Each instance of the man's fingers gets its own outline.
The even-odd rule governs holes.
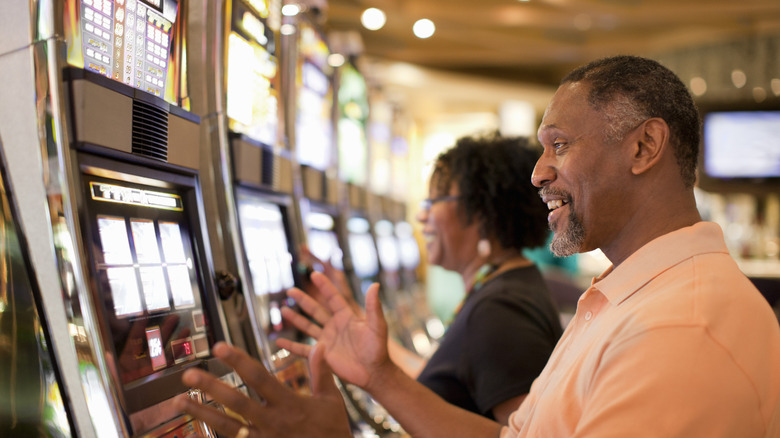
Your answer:
[[[245,425],[238,420],[223,413],[211,406],[200,404],[183,396],[174,402],[174,406],[178,409],[206,423],[218,432],[222,436],[238,436],[239,432]]]
[[[201,390],[209,394],[215,401],[232,410],[245,418],[255,418],[262,413],[258,402],[249,399],[242,393],[226,384],[213,375],[203,370],[196,368],[191,368],[182,374],[182,380],[184,384]]]
[[[287,291],[287,295],[295,300],[300,307],[317,322],[321,325],[325,325],[330,319],[332,315],[325,307],[314,299],[299,289],[295,288],[292,288]]]
[[[277,346],[285,349],[298,356],[303,357],[308,357],[311,351],[312,347],[311,345],[304,344],[292,341],[285,338],[279,338],[276,342]]]
[[[248,386],[253,389],[256,393],[271,403],[277,402],[282,394],[287,394],[290,390],[278,381],[275,377],[271,375],[261,363],[253,359],[244,351],[222,342],[218,342],[212,349],[213,354],[220,360],[234,369]],[[242,411],[235,410],[240,413]]]

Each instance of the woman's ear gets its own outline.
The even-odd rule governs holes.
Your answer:
[[[659,162],[669,145],[670,133],[669,126],[663,119],[655,117],[647,120],[640,125],[638,135],[632,160],[631,170],[634,175],[638,175],[644,173],[655,166]]]

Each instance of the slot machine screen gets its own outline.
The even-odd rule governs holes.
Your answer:
[[[367,179],[368,159],[368,141],[366,131],[366,127],[369,114],[368,95],[365,79],[351,63],[342,65],[338,91],[339,112],[340,116],[338,122],[338,135],[339,171],[342,180],[359,185],[364,185]]]
[[[67,59],[70,65],[91,71],[159,97],[176,105],[181,105],[179,101],[182,95],[181,77],[185,63],[181,61],[182,29],[181,10],[179,0],[66,0],[63,17],[68,54]]]
[[[400,253],[399,251],[400,262],[403,267],[408,270],[412,270],[416,269],[420,261],[420,250],[417,242],[413,234],[412,226],[407,222],[403,221],[397,223],[395,227],[395,233],[398,238]]]
[[[376,223],[374,227],[377,241],[377,245],[379,260],[382,266],[383,270],[391,271],[395,271],[399,270],[400,266],[399,243],[394,233],[393,224],[387,220],[381,220]]]
[[[203,287],[195,240],[188,213],[188,196],[179,189],[144,185],[85,174],[89,228],[87,232],[91,245],[94,286],[100,312],[111,342],[106,351],[112,355],[119,379],[126,389],[179,369],[184,365],[210,356],[210,347],[215,341],[214,329],[210,322],[214,317],[207,305],[209,300]]]
[[[780,178],[780,111],[725,111],[723,112],[710,112],[704,116],[703,129],[703,154],[705,174],[711,178],[727,179],[740,178]]]
[[[378,274],[379,269],[377,253],[373,238],[370,233],[370,227],[368,222],[365,218],[359,217],[351,217],[347,223],[348,235],[350,254],[356,275],[362,279],[370,278]]]
[[[226,110],[229,120],[229,126],[232,131],[244,134],[271,147],[277,143],[279,124],[279,92],[277,84],[278,66],[273,31],[249,7],[238,1],[233,1],[232,31],[228,36]]]
[[[324,40],[316,30],[305,22],[300,22],[300,55],[298,61],[296,78],[298,93],[295,134],[298,160],[302,164],[323,170],[331,164],[333,149],[333,113],[334,107],[333,86],[331,81],[332,69],[327,63],[327,58],[330,52]]]
[[[237,197],[238,212],[244,249],[248,262],[252,279],[253,290],[256,295],[281,294],[294,285],[294,280],[292,266],[292,255],[290,251],[284,219],[281,207],[247,191],[239,190]]]
[[[308,231],[308,236],[307,243],[312,254],[320,260],[329,262],[338,269],[343,269],[343,254],[339,245],[338,238],[335,229],[335,221],[334,217],[326,213],[320,212],[310,212],[306,218],[306,223]]]

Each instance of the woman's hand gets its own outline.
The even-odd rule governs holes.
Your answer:
[[[210,406],[200,404],[188,398],[177,399],[174,406],[206,423],[223,436],[287,438],[292,437],[304,437],[347,438],[351,436],[347,415],[341,394],[335,384],[330,370],[325,362],[321,349],[314,347],[309,358],[312,377],[313,396],[302,396],[281,383],[258,362],[241,350],[224,343],[217,343],[212,350],[213,354],[222,361],[236,370],[248,387],[262,398],[264,402],[251,399],[236,389],[227,385],[214,376],[198,368],[191,368],[183,374],[182,381],[187,385],[205,391],[218,403],[240,416],[243,420]]]

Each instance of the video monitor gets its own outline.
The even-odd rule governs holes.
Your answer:
[[[703,124],[703,163],[706,176],[718,179],[757,179],[780,178],[780,110],[774,111],[728,111],[710,112],[705,114]]]
[[[395,232],[399,242],[399,249],[400,263],[402,267],[408,270],[412,270],[416,269],[420,262],[420,249],[418,243],[413,234],[413,230],[412,225],[405,221],[402,221],[395,224]]]
[[[364,185],[367,179],[368,161],[368,140],[366,130],[369,115],[368,94],[366,82],[361,73],[350,63],[346,63],[340,69],[338,93],[339,112],[338,129],[338,139],[339,173],[342,180],[359,185]]]
[[[67,50],[67,60],[70,65],[88,70],[164,99],[172,104],[181,106],[180,100],[186,93],[181,88],[185,65],[182,61],[182,29],[181,8],[178,0],[66,0],[63,17]]]
[[[267,25],[266,21],[256,14],[252,8],[240,1],[233,1],[231,32],[228,37],[227,52],[226,110],[231,131],[243,134],[259,142],[269,146],[276,146],[279,135],[280,100],[278,80],[279,65],[276,50],[274,33]],[[266,11],[265,5],[258,5]]]
[[[394,227],[391,221],[385,220],[381,220],[376,222],[374,229],[376,237],[379,260],[384,271],[398,271],[400,268],[400,253],[399,243],[394,233]]]
[[[347,220],[348,240],[350,255],[356,276],[362,279],[367,279],[376,276],[379,272],[379,265],[376,247],[373,239],[370,233],[370,225],[367,219],[360,217],[353,217]]]
[[[320,260],[329,262],[338,269],[343,269],[343,253],[340,246],[336,232],[334,217],[327,213],[314,211],[308,214],[305,220],[308,233],[307,243],[310,251],[314,256]]]
[[[301,80],[301,85],[299,89],[298,106],[296,121],[296,143],[298,150],[298,159],[301,163],[324,171],[331,163],[331,156],[333,148],[332,89],[329,78],[318,66],[305,61],[300,68]]]
[[[288,289],[294,286],[294,280],[292,266],[293,261],[283,214],[281,206],[266,200],[259,195],[245,190],[239,190],[237,194],[237,204],[244,251],[248,261],[255,295],[282,294]]]
[[[93,287],[96,301],[108,344],[106,354],[111,357],[119,380],[126,390],[160,377],[171,371],[180,371],[182,366],[210,356],[210,348],[222,333],[212,322],[216,319],[213,298],[209,296],[203,282],[202,266],[191,219],[188,202],[194,202],[194,198],[186,193],[186,188],[173,188],[168,184],[148,185],[85,174],[87,216],[86,228],[87,247],[91,249]],[[141,397],[152,398],[147,391]]]
[[[331,165],[334,143],[334,122],[333,118],[334,102],[332,78],[333,72],[327,61],[330,51],[319,31],[305,21],[300,21],[299,26],[299,55],[297,61],[296,82],[298,93],[295,130],[297,157],[301,164],[323,170]]]

